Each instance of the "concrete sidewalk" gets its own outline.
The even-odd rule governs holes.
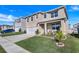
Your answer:
[[[0,38],[0,44],[4,49],[7,53],[30,53],[30,52],[17,45],[10,41],[1,37]],[[18,38],[17,37],[17,39],[18,39]]]

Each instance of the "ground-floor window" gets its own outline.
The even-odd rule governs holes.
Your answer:
[[[52,24],[52,30],[60,30],[60,24],[54,23],[56,24]]]

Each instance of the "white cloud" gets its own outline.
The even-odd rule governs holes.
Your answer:
[[[79,11],[79,6],[71,6],[72,10]]]
[[[16,10],[11,9],[11,10],[8,11],[12,12],[16,12],[18,10]]]
[[[75,5],[73,6],[71,6],[69,10],[70,11],[79,11],[79,6]]]
[[[0,14],[0,21],[12,22],[18,17],[16,17],[12,16],[12,15]]]

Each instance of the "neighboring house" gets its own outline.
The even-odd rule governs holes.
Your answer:
[[[68,33],[71,34],[75,31],[74,30],[73,28],[69,29],[68,28]]]
[[[71,34],[72,34],[74,30],[73,31],[73,27],[72,29],[70,23],[68,26],[68,33]]]
[[[13,29],[15,28],[11,25],[0,25],[1,30]]]
[[[21,18],[21,22],[20,23],[22,24],[21,27],[19,28],[23,29],[23,27],[25,31],[26,29],[27,34],[35,34],[35,31],[38,29],[41,35],[42,34],[47,34],[51,29],[52,33],[54,31],[60,30],[65,34],[69,33],[68,32],[67,30],[68,30],[67,26],[68,28],[67,23],[67,19],[68,19],[66,10],[65,6],[62,6],[61,7],[45,12],[39,12],[26,17]],[[18,25],[16,22],[15,25],[16,27],[16,25],[19,26],[21,25]],[[15,27],[15,29],[16,29],[16,28]]]
[[[73,24],[73,29],[75,34],[78,34],[79,32],[79,23],[78,23],[74,25]]]

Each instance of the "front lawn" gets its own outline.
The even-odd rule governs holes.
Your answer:
[[[36,36],[35,37],[31,37],[31,38],[15,43],[22,47],[30,51],[36,53],[34,52],[45,53],[53,53],[51,52],[56,53],[60,53],[58,52],[63,53],[65,52],[66,53],[71,53],[76,52],[74,53],[79,52],[79,39],[72,36],[70,36],[66,39],[64,43],[65,43],[65,47],[61,48],[57,47],[54,40],[50,39],[46,37],[42,37]]]
[[[0,45],[0,53],[5,53],[5,51]]]
[[[5,33],[0,35],[0,36],[4,37],[5,36],[10,36],[14,35],[25,34],[22,32],[13,32],[9,33]]]

